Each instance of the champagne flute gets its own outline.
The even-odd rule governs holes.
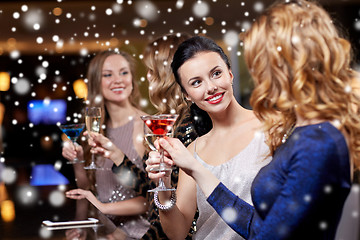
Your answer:
[[[91,132],[100,133],[101,121],[101,108],[99,107],[88,107],[87,109],[86,107],[85,120],[87,131]],[[89,166],[84,167],[84,169],[92,170],[99,169],[103,169],[98,167],[97,167],[95,163],[95,155],[96,154],[92,153],[92,160]]]
[[[82,123],[80,124],[58,124],[58,126],[63,133],[72,141],[75,146],[77,139],[81,133],[85,126],[86,125]],[[85,161],[81,160],[80,160],[76,157],[71,161],[66,162],[69,164],[82,163]]]
[[[146,141],[151,149],[157,151],[153,143],[156,139],[164,137],[168,134],[172,135],[171,134],[173,126],[178,116],[179,115],[173,114],[159,114],[161,115],[141,116],[141,118],[144,122],[144,135]],[[170,171],[173,169],[165,165],[164,160],[164,153],[162,148],[159,149],[160,155],[160,163],[158,168],[154,168],[151,170],[161,172],[166,171]],[[149,192],[168,191],[173,191],[177,189],[172,188],[167,188],[164,183],[162,178],[159,178],[158,186],[154,189],[148,190]]]

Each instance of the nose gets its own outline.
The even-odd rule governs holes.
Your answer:
[[[114,77],[113,80],[115,82],[121,82],[122,80],[122,78],[123,76],[119,74],[114,74],[113,77]]]
[[[208,81],[207,87],[207,91],[210,93],[211,93],[215,92],[218,88],[212,81]]]

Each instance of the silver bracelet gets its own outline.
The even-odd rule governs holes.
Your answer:
[[[176,195],[175,191],[172,191],[170,200],[166,201],[165,205],[161,204],[158,197],[158,192],[155,192],[154,197],[154,201],[156,206],[162,211],[167,211],[174,207],[176,203]]]

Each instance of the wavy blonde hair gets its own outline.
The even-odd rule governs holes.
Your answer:
[[[355,164],[355,168],[360,168],[360,130],[359,99],[355,92],[351,91],[352,81],[358,77],[357,73],[350,68],[351,54],[351,47],[349,42],[340,36],[328,13],[315,3],[303,0],[293,1],[283,1],[272,6],[258,19],[253,24],[250,30],[244,34],[244,46],[245,60],[255,83],[255,87],[251,97],[250,102],[256,115],[264,124],[265,131],[269,134],[268,144],[272,155],[279,145],[280,147],[282,137],[296,122],[296,113],[304,119],[320,119],[326,121],[338,120],[340,124],[340,129],[347,134],[350,155]]]
[[[144,56],[143,61],[148,69],[151,76],[151,81],[156,82],[155,87],[149,91],[149,98],[151,102],[158,111],[159,114],[170,113],[172,109],[180,116],[177,122],[181,122],[181,118],[185,117],[185,113],[189,110],[180,86],[175,81],[171,66],[174,54],[180,44],[185,40],[191,37],[189,34],[183,33],[179,33],[177,34],[168,34],[158,38],[148,44],[144,51]]]

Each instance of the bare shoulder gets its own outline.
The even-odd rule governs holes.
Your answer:
[[[254,112],[251,110],[245,109],[247,110],[243,110],[241,114],[242,118],[242,120],[240,120],[237,122],[237,126],[241,129],[245,128],[248,130],[258,130],[262,127],[262,123],[260,121],[256,116]]]
[[[187,147],[188,150],[192,153],[194,153],[195,143],[199,138],[199,136],[197,139],[190,143]]]
[[[247,115],[248,113],[249,119],[248,123],[253,127],[256,128],[260,128],[262,127],[262,123],[261,122],[256,116],[252,110],[248,110]]]
[[[135,124],[143,124],[143,122],[140,117],[146,115],[150,115],[144,112],[139,109],[134,110],[136,111],[136,113],[134,117]]]

